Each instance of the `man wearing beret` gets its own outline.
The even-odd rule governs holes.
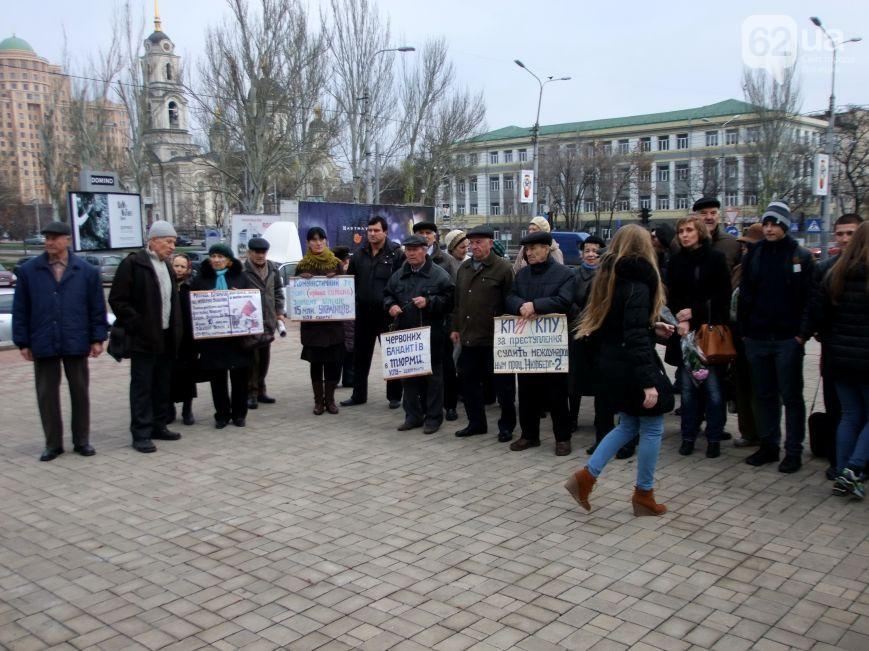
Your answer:
[[[513,283],[513,272],[510,264],[495,252],[493,246],[494,231],[489,226],[476,226],[467,233],[472,257],[461,264],[457,273],[455,307],[452,316],[451,342],[461,347],[458,365],[468,425],[454,433],[458,438],[488,433],[485,407],[485,387],[491,384],[495,390],[501,411],[498,423],[498,441],[505,442],[511,441],[516,422],[515,399],[515,378],[513,374],[495,376],[493,372],[494,317],[504,314],[506,300]]]
[[[438,238],[438,230],[436,224],[429,222],[418,222],[413,225],[413,233],[421,236],[427,241],[427,254],[433,262],[447,271],[453,281],[455,282],[456,272],[459,265],[457,260],[440,248]]]
[[[71,227],[64,222],[51,222],[41,231],[45,238],[45,253],[21,266],[17,273],[17,280],[13,302],[13,340],[25,360],[33,362],[38,405],[46,443],[40,461],[51,461],[63,452],[63,428],[60,399],[61,364],[68,380],[72,415],[73,451],[83,456],[92,456],[95,452],[89,441],[90,426],[88,357],[98,357],[102,352],[107,333],[106,308],[98,269],[69,251]]]
[[[124,328],[130,343],[131,374],[130,399],[132,445],[138,452],[148,453],[157,451],[153,440],[179,440],[181,435],[167,429],[171,400],[171,380],[173,364],[182,335],[182,325],[180,301],[170,262],[174,250],[177,234],[170,222],[159,220],[152,223],[149,229],[146,247],[127,256],[119,265],[110,292],[109,301],[116,318],[115,325]]]
[[[384,306],[397,329],[402,330],[424,326],[430,326],[431,375],[403,379],[403,406],[405,413],[404,423],[397,428],[400,432],[423,426],[423,434],[432,434],[438,430],[443,420],[443,392],[442,357],[444,353],[445,319],[453,305],[454,284],[447,272],[432,262],[426,251],[428,245],[425,239],[418,235],[411,235],[403,241],[406,259],[403,265],[391,277],[387,283],[384,294]]]
[[[786,203],[773,201],[761,217],[764,239],[750,248],[742,264],[742,276],[738,301],[738,317],[739,331],[743,337],[755,391],[760,440],[760,449],[745,460],[749,465],[758,466],[779,461],[781,434],[781,405],[784,405],[786,426],[785,457],[779,465],[779,472],[792,473],[800,470],[805,430],[805,405],[803,393],[803,369],[804,343],[811,334],[809,312],[814,263],[810,252],[801,246],[790,235],[791,213]]]
[[[574,274],[569,268],[555,261],[550,252],[552,237],[549,232],[540,231],[527,234],[521,241],[529,264],[518,272],[506,302],[507,312],[528,319],[549,314],[566,314],[570,319],[574,295]],[[568,376],[566,372],[538,374],[532,373],[518,374],[519,420],[522,431],[521,437],[510,445],[511,451],[523,451],[540,445],[540,415],[542,409],[550,410],[556,442],[555,453],[558,457],[568,455],[571,450],[571,431],[568,404]]]
[[[254,237],[248,241],[248,254],[243,269],[251,287],[260,289],[262,305],[264,332],[273,336],[278,328],[278,321],[284,319],[284,300],[283,285],[276,263],[267,260],[267,253],[271,244],[263,237]],[[248,387],[248,409],[257,409],[259,403],[274,404],[276,400],[267,394],[265,379],[269,370],[271,342],[253,350],[253,361],[250,371]]]
[[[713,197],[703,197],[695,202],[692,208],[692,212],[696,213],[703,221],[707,227],[712,243],[712,248],[724,254],[728,267],[728,271],[732,273],[733,269],[739,262],[741,258],[741,246],[735,237],[725,231],[720,224],[720,201]]]

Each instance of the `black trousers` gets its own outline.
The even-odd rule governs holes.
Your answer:
[[[485,385],[490,382],[494,388],[500,408],[500,417],[498,421],[499,432],[513,433],[517,421],[515,404],[516,384],[515,374],[493,374],[493,347],[485,346],[463,346],[459,360],[459,376],[461,381],[465,407],[470,429],[478,431],[487,431]]]
[[[458,381],[455,362],[453,356],[453,344],[447,333],[447,335],[444,347],[442,367],[443,381],[443,405],[444,409],[456,409],[458,400]]]
[[[131,433],[134,441],[150,439],[153,432],[165,429],[169,419],[169,410],[171,402],[171,380],[173,368],[173,360],[169,354],[142,353],[132,352],[131,358],[130,402],[131,416]]]
[[[252,360],[252,365],[249,370],[248,389],[248,397],[253,398],[267,394],[265,381],[270,365],[270,356],[271,344],[257,348],[253,351]]]
[[[383,330],[384,318],[380,315],[362,313],[357,315],[354,334],[354,380],[352,398],[357,403],[367,402],[368,396],[368,377],[371,365],[375,344]],[[401,380],[391,380],[386,383],[387,400],[401,400],[402,394]]]
[[[403,406],[405,414],[405,421],[409,423],[439,426],[443,421],[444,398],[443,393],[443,378],[441,374],[441,366],[433,361],[432,365],[433,375],[410,378],[401,380],[403,387]]]
[[[539,374],[518,374],[519,418],[523,438],[533,441],[540,441],[540,415],[542,409],[548,411],[551,417],[556,441],[569,441],[571,437],[568,404],[568,377],[566,373],[543,373]]]
[[[38,406],[47,448],[58,449],[63,448],[63,428],[60,393],[61,375],[61,363],[69,386],[72,421],[71,425],[73,446],[81,446],[89,443],[89,373],[87,356],[66,356],[58,357],[39,358],[34,360],[34,371]]]
[[[215,420],[227,422],[232,419],[246,418],[247,412],[247,386],[250,369],[246,367],[228,369],[219,369],[210,371],[210,382],[215,413]],[[231,386],[231,395],[227,380],[227,375]]]

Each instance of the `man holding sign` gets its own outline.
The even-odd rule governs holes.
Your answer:
[[[507,312],[529,320],[545,315],[569,314],[573,303],[574,275],[570,269],[554,260],[549,252],[553,237],[548,232],[538,231],[527,235],[521,242],[527,257],[528,265],[518,272],[506,302]],[[544,373],[518,371],[519,420],[522,431],[521,437],[510,445],[511,451],[522,451],[540,445],[539,429],[541,408],[548,408],[551,414],[556,442],[555,454],[559,456],[570,454],[570,421],[567,401],[568,393],[568,369],[564,367],[563,371],[552,370]]]
[[[386,286],[384,297],[384,305],[397,330],[430,326],[431,374],[412,377],[402,379],[405,420],[397,429],[403,431],[423,426],[424,434],[432,434],[438,430],[443,420],[443,389],[442,360],[445,336],[445,318],[452,308],[454,285],[448,273],[432,262],[426,251],[428,244],[423,237],[412,235],[404,240],[406,261],[391,277]]]

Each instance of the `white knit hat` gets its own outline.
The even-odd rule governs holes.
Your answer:
[[[542,232],[549,233],[551,229],[549,222],[544,217],[540,216],[535,216],[529,223],[536,225]]]
[[[151,224],[148,233],[148,239],[151,239],[161,237],[177,237],[177,233],[172,225],[168,221],[162,220],[157,220]]]
[[[459,229],[448,231],[444,239],[448,252],[452,252],[463,240],[467,239],[465,232]]]

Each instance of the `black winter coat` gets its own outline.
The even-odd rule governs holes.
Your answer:
[[[448,273],[427,256],[424,265],[414,273],[407,262],[389,279],[384,292],[383,306],[387,313],[393,305],[398,305],[403,311],[394,320],[396,329],[406,329],[424,326],[431,326],[432,363],[440,362],[446,337],[446,318],[452,309],[454,297],[454,284]],[[421,309],[412,304],[411,299],[421,296],[427,299],[427,305]]]
[[[211,339],[201,339],[196,341],[196,348],[199,354],[198,364],[200,369],[207,370],[217,370],[248,367],[252,364],[252,352],[244,350],[242,346],[242,337],[220,337]],[[217,276],[209,260],[204,260],[201,265],[199,274],[191,285],[191,291],[203,291],[214,290]],[[256,289],[251,287],[244,272],[240,261],[234,258],[225,277],[229,289]]]
[[[555,261],[551,255],[544,262],[523,267],[517,274],[507,297],[505,306],[508,314],[519,315],[521,306],[528,301],[533,303],[536,315],[552,314],[565,314],[572,318],[576,311],[573,304],[574,290],[574,274],[571,269]]]
[[[661,383],[662,366],[656,352],[654,331],[650,324],[652,304],[656,289],[658,276],[651,264],[642,258],[622,258],[615,266],[616,281],[610,309],[599,330],[592,334],[591,338],[598,351],[596,357],[598,364],[598,390],[609,396],[616,411],[638,416],[649,414],[641,407],[644,388],[657,387],[659,391],[659,403],[664,399]]]
[[[869,284],[869,269],[862,267],[847,276],[843,293],[837,304],[833,304],[830,294],[829,282],[830,278],[829,273],[821,283],[819,291],[820,300],[813,304],[812,322],[818,324],[819,330],[825,333],[824,342],[825,368],[831,372],[836,380],[860,384],[869,384]]]
[[[379,315],[382,311],[384,293],[387,283],[393,274],[398,271],[404,261],[404,255],[399,244],[388,239],[376,256],[372,256],[370,244],[366,244],[358,249],[351,257],[347,273],[355,277],[355,285],[357,313],[357,317],[368,312],[375,312]]]
[[[182,338],[182,325],[181,310],[174,272],[168,262],[165,263],[172,280],[170,322],[169,328],[172,342],[172,351],[164,351],[164,338],[162,324],[162,301],[159,282],[148,252],[144,248],[128,255],[118,266],[110,291],[109,302],[116,318],[116,324],[124,327],[130,339],[132,352],[149,353],[159,353],[168,352],[174,357]]]
[[[682,249],[670,258],[668,271],[668,306],[675,316],[681,309],[690,308],[693,316],[690,322],[690,330],[695,330],[701,325],[707,323],[721,325],[729,323],[729,311],[731,292],[730,274],[725,256],[722,252],[713,249],[707,241],[695,250]]]

